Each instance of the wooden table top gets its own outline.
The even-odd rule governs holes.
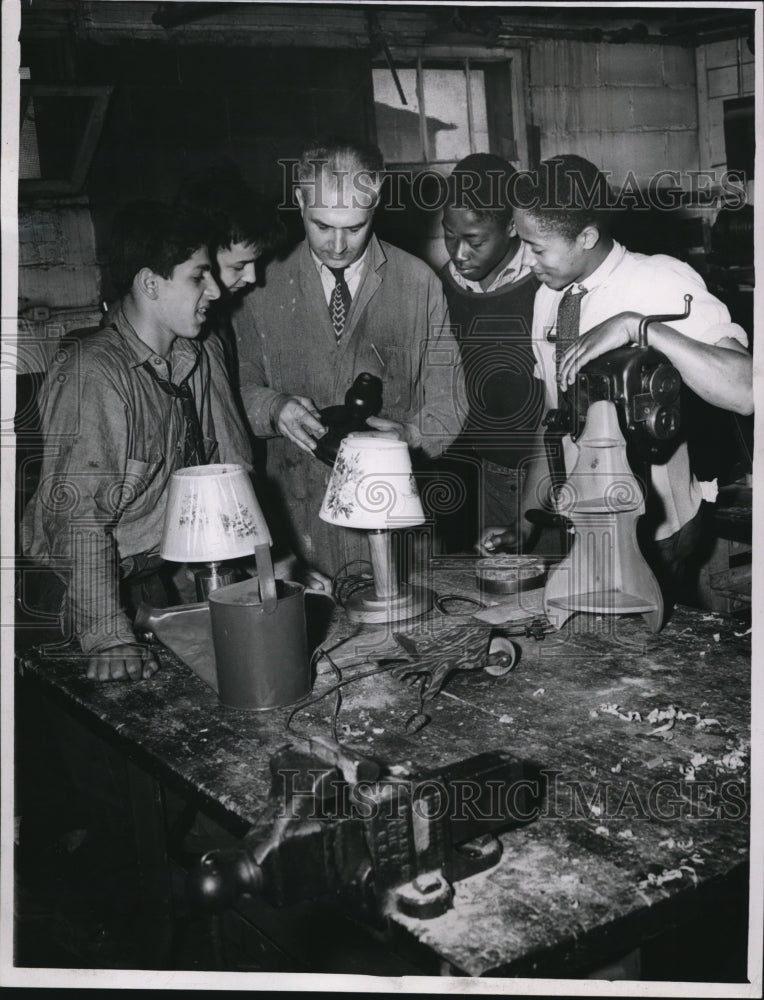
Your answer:
[[[431,721],[416,734],[406,733],[406,722],[418,705],[416,691],[384,672],[346,686],[336,725],[341,742],[390,765],[409,761],[417,771],[453,762],[495,749],[545,768],[550,779],[546,807],[535,822],[502,834],[503,856],[495,868],[455,884],[454,909],[429,921],[394,915],[395,932],[430,949],[455,970],[471,976],[550,974],[585,964],[587,958],[634,947],[699,902],[718,881],[744,868],[748,861],[750,753],[750,635],[736,635],[736,624],[715,614],[679,607],[661,633],[651,634],[640,618],[575,616],[563,630],[540,639],[518,637],[522,655],[513,671],[499,679],[481,671],[453,673],[431,707]],[[269,790],[269,755],[290,740],[284,726],[291,709],[251,712],[222,708],[213,690],[169,650],[161,650],[161,669],[149,682],[100,684],[86,680],[81,663],[65,658],[27,659],[21,669],[115,737],[128,755],[204,799],[212,813],[244,828],[261,811]],[[437,592],[474,594],[474,562],[436,567],[432,580]],[[330,736],[332,696],[311,703],[293,718],[296,731]],[[312,695],[329,689],[333,675],[320,672]],[[352,634],[340,615],[332,627],[334,639]],[[368,664],[342,666],[343,678],[370,669]],[[364,627],[359,636],[364,643],[381,633]]]

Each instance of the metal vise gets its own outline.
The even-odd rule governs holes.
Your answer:
[[[359,757],[332,741],[302,741],[302,747],[286,746],[271,758],[272,785],[267,807],[239,846],[208,852],[186,878],[187,898],[192,904],[223,909],[241,895],[260,896],[271,905],[279,907],[332,895],[363,916],[378,919],[395,910],[427,920],[452,908],[453,883],[497,864],[503,848],[494,833],[535,820],[545,793],[542,771],[498,753],[484,753],[449,766],[416,775],[384,773],[376,761]]]

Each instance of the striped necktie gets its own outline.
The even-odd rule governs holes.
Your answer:
[[[329,268],[335,279],[335,285],[330,297],[329,308],[330,316],[337,340],[341,338],[345,325],[351,302],[350,291],[344,277],[345,268]]]

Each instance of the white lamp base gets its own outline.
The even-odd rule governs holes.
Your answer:
[[[357,592],[350,597],[345,605],[345,611],[350,622],[377,624],[409,620],[423,615],[432,608],[434,601],[434,592],[426,588],[412,585],[401,585],[397,596],[382,598],[378,597],[375,590],[371,589]]]

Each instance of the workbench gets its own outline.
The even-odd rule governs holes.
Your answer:
[[[652,635],[640,617],[574,616],[560,632],[516,639],[522,655],[512,672],[497,678],[482,671],[453,673],[431,707],[429,723],[413,734],[405,726],[417,706],[416,691],[384,671],[345,687],[336,730],[340,742],[388,764],[409,762],[417,769],[427,769],[496,749],[547,771],[546,803],[537,820],[500,835],[504,851],[496,867],[454,884],[454,908],[428,921],[394,913],[383,932],[372,935],[380,952],[404,956],[407,971],[473,976],[581,976],[620,957],[748,885],[750,753],[750,638],[730,618],[680,606],[661,632]],[[260,812],[269,792],[269,756],[290,740],[284,728],[290,709],[250,713],[221,707],[213,691],[169,650],[160,649],[161,670],[149,681],[97,683],[86,680],[81,660],[24,656],[20,669],[23,678],[117,747],[131,760],[137,798],[150,812],[161,801],[156,788],[167,786],[188,797],[235,837],[242,835]],[[429,582],[439,594],[475,595],[474,559],[434,561]],[[325,954],[320,965],[305,938],[300,956],[288,956],[288,946],[263,947],[254,967],[342,973]],[[171,905],[162,902],[164,847],[147,842],[152,868],[148,903],[155,918],[171,917]],[[313,702],[293,718],[295,730],[329,736],[333,697]],[[288,915],[244,902],[242,911],[272,944]],[[324,643],[327,648],[352,632],[338,611]],[[313,697],[333,684],[332,672],[318,672]],[[454,604],[453,622],[468,621],[469,609]],[[364,668],[343,665],[343,679]],[[381,630],[362,626],[363,641]],[[152,930],[154,946],[163,937]]]

